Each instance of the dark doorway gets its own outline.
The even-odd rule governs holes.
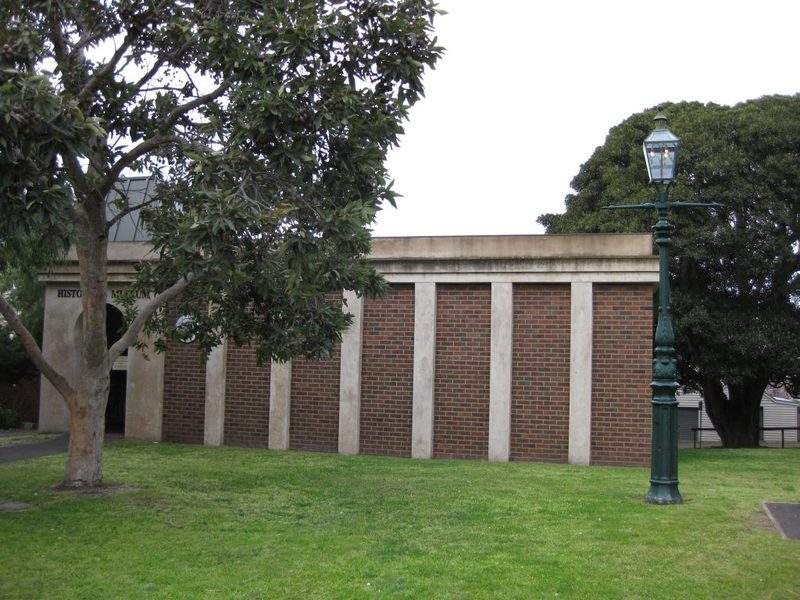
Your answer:
[[[127,372],[127,349],[112,368],[110,376],[110,386],[105,418],[106,424],[106,432],[124,434],[125,428],[125,419]],[[108,347],[120,339],[122,333],[124,321],[122,311],[111,305],[106,305],[106,330]]]

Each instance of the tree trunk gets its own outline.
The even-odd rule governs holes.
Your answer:
[[[703,393],[707,412],[725,448],[750,448],[759,447],[760,407],[762,397],[768,382],[759,378],[746,378],[740,383],[729,385],[727,395],[720,380],[708,378],[703,381]]]
[[[102,454],[104,440],[105,418],[105,407],[106,401],[99,398],[87,401],[83,398],[79,398],[79,408],[72,412],[70,422],[70,434],[67,465],[63,486],[70,488],[96,487],[102,484],[103,477]]]
[[[76,225],[77,236],[75,246],[80,268],[81,299],[83,312],[82,327],[83,343],[76,402],[70,416],[70,437],[68,458],[64,487],[93,487],[102,484],[102,458],[105,423],[105,412],[110,384],[110,368],[108,353],[106,329],[107,277],[107,236],[104,198],[95,192],[86,198],[79,209]]]

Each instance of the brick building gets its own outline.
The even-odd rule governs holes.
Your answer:
[[[659,275],[650,235],[535,236],[375,238],[371,260],[391,286],[383,299],[362,299],[344,291],[354,322],[331,358],[317,362],[299,358],[285,364],[256,365],[254,349],[226,344],[215,349],[205,362],[194,343],[169,343],[166,353],[146,356],[132,349],[115,367],[108,422],[134,439],[427,458],[514,460],[645,466],[649,464],[653,291]],[[69,374],[75,367],[81,311],[75,266],[67,265],[46,275],[44,354]],[[134,264],[146,256],[146,242],[112,243],[109,270],[111,297],[130,280]],[[40,430],[66,430],[68,416],[63,402],[47,381],[41,383]],[[113,302],[108,307],[110,319],[119,318]]]

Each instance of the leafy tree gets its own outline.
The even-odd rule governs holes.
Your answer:
[[[671,220],[676,225],[674,255],[671,271],[680,383],[703,392],[707,411],[725,446],[758,446],[760,399],[768,384],[785,385],[794,390],[800,389],[800,97],[773,96],[726,107],[712,104],[682,103],[666,106],[670,128],[682,141],[677,182],[670,199],[724,203],[724,208],[710,212],[704,209],[672,211]],[[633,115],[611,130],[604,145],[596,150],[571,183],[575,193],[567,196],[565,214],[544,214],[539,220],[550,233],[647,231],[655,216],[644,211],[601,211],[604,205],[652,201],[640,144],[652,128],[653,110]]]
[[[262,358],[326,353],[348,323],[335,292],[380,293],[385,283],[364,260],[370,246],[369,227],[382,203],[395,200],[383,163],[388,149],[397,143],[409,107],[422,97],[424,68],[433,66],[442,52],[432,35],[436,7],[433,0],[227,0],[0,0],[3,16],[0,39],[0,267],[42,265],[42,260],[25,261],[25,250],[34,247],[51,261],[71,245],[78,257],[83,314],[82,371],[74,386],[48,362],[6,298],[0,296],[0,310],[38,367],[65,399],[70,411],[70,443],[65,486],[94,486],[102,482],[102,445],[110,366],[145,328],[176,334],[164,308],[171,302],[194,317],[194,331],[206,351],[225,337],[238,343],[253,339]],[[106,325],[108,231],[119,218],[135,209],[144,212],[158,262],[141,264],[133,295],[144,291],[151,299],[137,314],[131,307],[127,331],[107,350]],[[156,194],[136,205],[119,186],[119,177],[132,172],[152,174],[159,182]]]

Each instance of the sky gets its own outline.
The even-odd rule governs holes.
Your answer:
[[[572,179],[613,127],[631,115],[665,102],[698,101],[729,105],[771,94],[800,93],[800,70],[797,66],[800,4],[797,0],[676,0],[650,3],[643,0],[439,0],[439,7],[449,13],[436,18],[435,30],[447,53],[425,77],[426,97],[413,107],[399,147],[391,151],[387,165],[400,197],[397,210],[388,205],[380,212],[373,230],[376,236],[536,234],[544,232],[535,220],[542,213],[562,213]]]

